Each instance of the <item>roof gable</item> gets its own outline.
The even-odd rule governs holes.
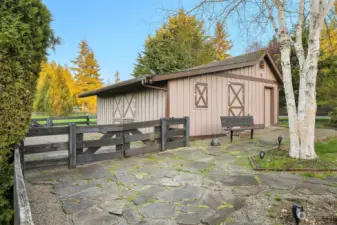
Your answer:
[[[152,75],[146,75],[128,80],[99,89],[80,94],[79,97],[85,97],[103,94],[109,92],[113,92],[117,91],[122,92],[130,86],[140,86],[144,83],[150,82],[154,83],[162,81],[164,82],[168,80],[184,78],[185,77],[194,76],[224,71],[234,69],[250,66],[256,65],[260,60],[265,59],[269,65],[275,77],[279,83],[282,83],[282,76],[275,63],[269,53],[262,51],[258,51],[234,57],[229,58],[225,60],[218,61],[184,70],[170,73],[166,74]]]

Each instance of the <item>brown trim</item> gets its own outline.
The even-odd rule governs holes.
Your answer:
[[[214,74],[212,75],[219,76],[229,78],[237,79],[241,79],[245,80],[258,82],[262,83],[273,84],[278,84],[278,82],[276,81],[266,79],[262,78],[251,77],[243,75],[236,74],[230,73],[224,72],[226,73],[220,74]]]
[[[217,72],[244,67],[256,65],[256,61],[252,61],[252,62],[239,63],[230,65],[219,66],[215,66],[197,69],[182,71],[173,73],[157,75],[153,75],[151,79],[152,79],[152,82],[156,82],[165,80],[178,79],[186,77],[199,75],[212,73]]]
[[[195,108],[208,108],[208,83],[196,82],[194,85],[195,104]],[[199,104],[201,100],[203,101],[204,105],[199,105]],[[201,91],[199,87],[202,86],[203,86],[203,90]],[[199,98],[197,97],[197,93],[199,93]]]
[[[165,114],[166,118],[170,118],[170,84],[169,86],[170,82],[167,83],[166,99],[166,109]]]
[[[277,81],[273,81],[265,79],[261,79],[267,81],[268,84],[269,82],[276,83],[282,83],[282,76],[276,65],[273,60],[269,53],[265,53],[261,55],[261,57],[257,60],[253,60],[255,61],[234,64],[228,65],[213,66],[188,70],[172,73],[157,75],[153,75],[151,79],[152,79],[153,82],[156,82],[165,80],[178,79],[186,77],[199,75],[220,72],[233,69],[251,66],[256,66],[260,61],[266,57],[271,65],[270,66],[272,71],[274,71],[274,74]],[[262,80],[259,78],[248,77],[240,75],[234,75],[237,76],[241,76],[241,78],[237,77],[233,77],[231,78],[236,78],[249,80],[249,78],[253,79],[253,80],[257,79]]]
[[[280,102],[279,104],[280,100],[280,85],[277,85],[277,91],[276,89],[277,97],[277,107],[276,105],[277,109],[277,121],[275,125],[279,125],[279,121],[280,107]]]
[[[228,82],[228,116],[245,116],[245,87],[244,83],[230,82]],[[241,106],[239,106],[233,107],[232,105],[236,99],[237,100]],[[241,110],[238,115],[235,115],[235,114],[232,109],[234,108],[235,109],[241,109]],[[241,86],[239,90],[236,92],[232,86],[233,85]],[[240,100],[239,95],[241,91],[242,93],[242,101]],[[230,99],[231,95],[231,91],[234,95],[232,100]]]
[[[277,76],[276,77],[279,81],[279,83],[283,83],[283,77],[277,66],[274,61],[270,54],[267,52],[266,51],[266,55],[269,60],[270,63],[272,64],[271,69],[275,71],[273,72],[275,72]]]
[[[274,103],[275,103],[274,96],[274,87],[270,86],[264,86],[263,99],[264,111],[263,109],[264,119],[264,124],[266,125],[265,121],[266,117],[265,113],[266,107],[265,95],[265,91],[266,89],[270,89],[271,91],[270,96],[271,94],[270,99],[271,97],[270,102],[271,100],[270,105],[271,103],[270,111],[270,125],[273,126],[275,125],[274,116],[274,111],[275,113],[274,106],[275,108]]]

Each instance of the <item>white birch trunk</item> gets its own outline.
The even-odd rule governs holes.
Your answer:
[[[291,47],[290,37],[286,34],[280,34],[281,54],[281,61],[283,74],[283,78],[284,88],[286,100],[288,116],[289,124],[290,146],[290,150],[289,155],[294,158],[299,158],[300,154],[299,153],[300,149],[299,140],[298,124],[297,121],[296,104],[293,89],[292,79],[291,74],[290,57]]]

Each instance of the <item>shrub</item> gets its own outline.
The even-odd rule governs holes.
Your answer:
[[[28,129],[32,107],[36,83],[40,69],[40,64],[45,58],[49,46],[58,42],[58,39],[54,37],[50,27],[51,15],[46,6],[39,0],[2,0],[0,3],[0,224],[10,224],[12,216],[12,209],[8,207],[12,204],[12,191],[13,169],[11,164],[12,158],[12,150],[24,137]]]

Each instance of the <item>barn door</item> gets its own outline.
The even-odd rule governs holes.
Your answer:
[[[228,108],[229,110],[228,115],[231,116],[244,116],[244,84],[240,83],[229,83],[228,92],[229,90]]]
[[[125,95],[123,99],[123,118],[129,120],[131,120],[135,118],[135,103],[134,94],[128,94],[130,95]]]
[[[129,95],[115,96],[113,102],[113,123],[119,123],[130,122],[134,121],[135,117],[135,99],[134,94],[127,94]]]

